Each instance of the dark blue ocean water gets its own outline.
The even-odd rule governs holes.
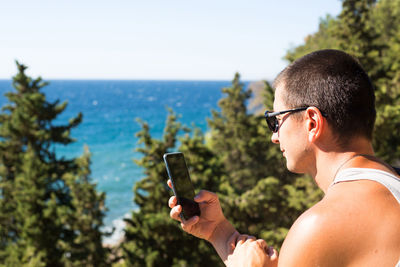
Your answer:
[[[74,157],[82,155],[84,144],[88,145],[92,156],[92,178],[98,185],[97,189],[106,193],[106,203],[108,210],[104,223],[108,226],[113,225],[120,229],[122,216],[127,216],[134,208],[132,188],[134,183],[143,177],[142,171],[132,160],[141,158],[141,154],[136,152],[137,142],[135,135],[140,129],[140,125],[134,119],[139,118],[149,123],[153,137],[161,138],[168,112],[167,107],[171,108],[177,113],[181,115],[180,122],[188,126],[194,124],[203,130],[207,130],[206,118],[211,116],[211,109],[218,109],[217,104],[222,95],[221,89],[230,85],[230,81],[135,81],[55,80],[42,90],[49,101],[58,99],[62,102],[67,101],[68,105],[65,111],[57,119],[56,124],[65,123],[79,112],[83,113],[83,123],[71,132],[72,136],[78,141],[66,147],[57,147],[57,152],[59,156]],[[0,108],[7,102],[4,93],[13,89],[9,80],[0,80]]]

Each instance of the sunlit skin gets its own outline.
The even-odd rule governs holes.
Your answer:
[[[340,183],[330,186],[338,170],[349,168],[370,168],[385,171],[396,175],[391,169],[369,157],[352,157],[358,154],[374,155],[371,142],[363,137],[354,137],[345,148],[335,143],[335,137],[326,119],[317,108],[311,107],[296,116],[289,113],[278,116],[280,127],[278,132],[273,134],[271,138],[272,142],[280,146],[282,153],[286,160],[288,170],[297,173],[305,173],[311,175],[325,194],[323,199],[300,216],[292,226],[284,242],[279,255],[262,240],[238,233],[223,215],[217,196],[213,193],[202,190],[199,194],[199,198],[194,200],[200,203],[202,215],[181,223],[183,229],[189,233],[209,241],[227,266],[281,266],[285,267],[298,266],[394,266],[400,260],[400,205],[386,187],[374,181],[362,180]],[[274,111],[289,110],[284,101],[284,84],[279,84],[275,90]],[[176,197],[170,197],[171,218],[181,221],[179,215],[181,208],[176,202]]]

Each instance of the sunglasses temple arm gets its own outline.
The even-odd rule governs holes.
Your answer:
[[[278,112],[266,113],[265,116],[267,118],[272,117],[282,114],[289,112],[287,111],[280,111],[282,112]]]

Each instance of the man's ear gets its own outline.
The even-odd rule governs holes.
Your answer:
[[[308,133],[308,138],[309,142],[314,142],[321,137],[324,128],[326,123],[321,113],[318,108],[314,107],[309,107],[305,112],[305,117],[306,125]]]

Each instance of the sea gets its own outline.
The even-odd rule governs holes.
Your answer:
[[[137,209],[133,200],[133,187],[136,182],[144,177],[142,169],[134,163],[134,159],[139,159],[143,156],[135,150],[139,147],[136,133],[142,128],[137,121],[138,117],[149,124],[152,137],[160,139],[163,134],[169,107],[180,116],[179,121],[184,125],[191,127],[196,126],[206,133],[207,129],[207,118],[211,117],[211,110],[219,110],[218,102],[222,95],[221,89],[231,85],[231,81],[180,81],[136,80],[49,80],[49,85],[41,89],[48,101],[52,102],[57,100],[68,103],[67,107],[54,122],[54,124],[65,124],[81,111],[83,115],[83,122],[76,128],[71,131],[71,136],[77,140],[68,146],[56,146],[56,152],[59,157],[73,158],[83,154],[85,144],[89,147],[91,154],[91,180],[97,184],[97,190],[106,193],[106,205],[108,210],[104,222],[104,231],[115,228],[114,234],[102,241],[106,244],[114,244],[123,237],[124,217],[130,217],[133,210]],[[0,108],[9,103],[4,93],[14,91],[11,80],[0,80]],[[245,86],[250,82],[244,82]]]

